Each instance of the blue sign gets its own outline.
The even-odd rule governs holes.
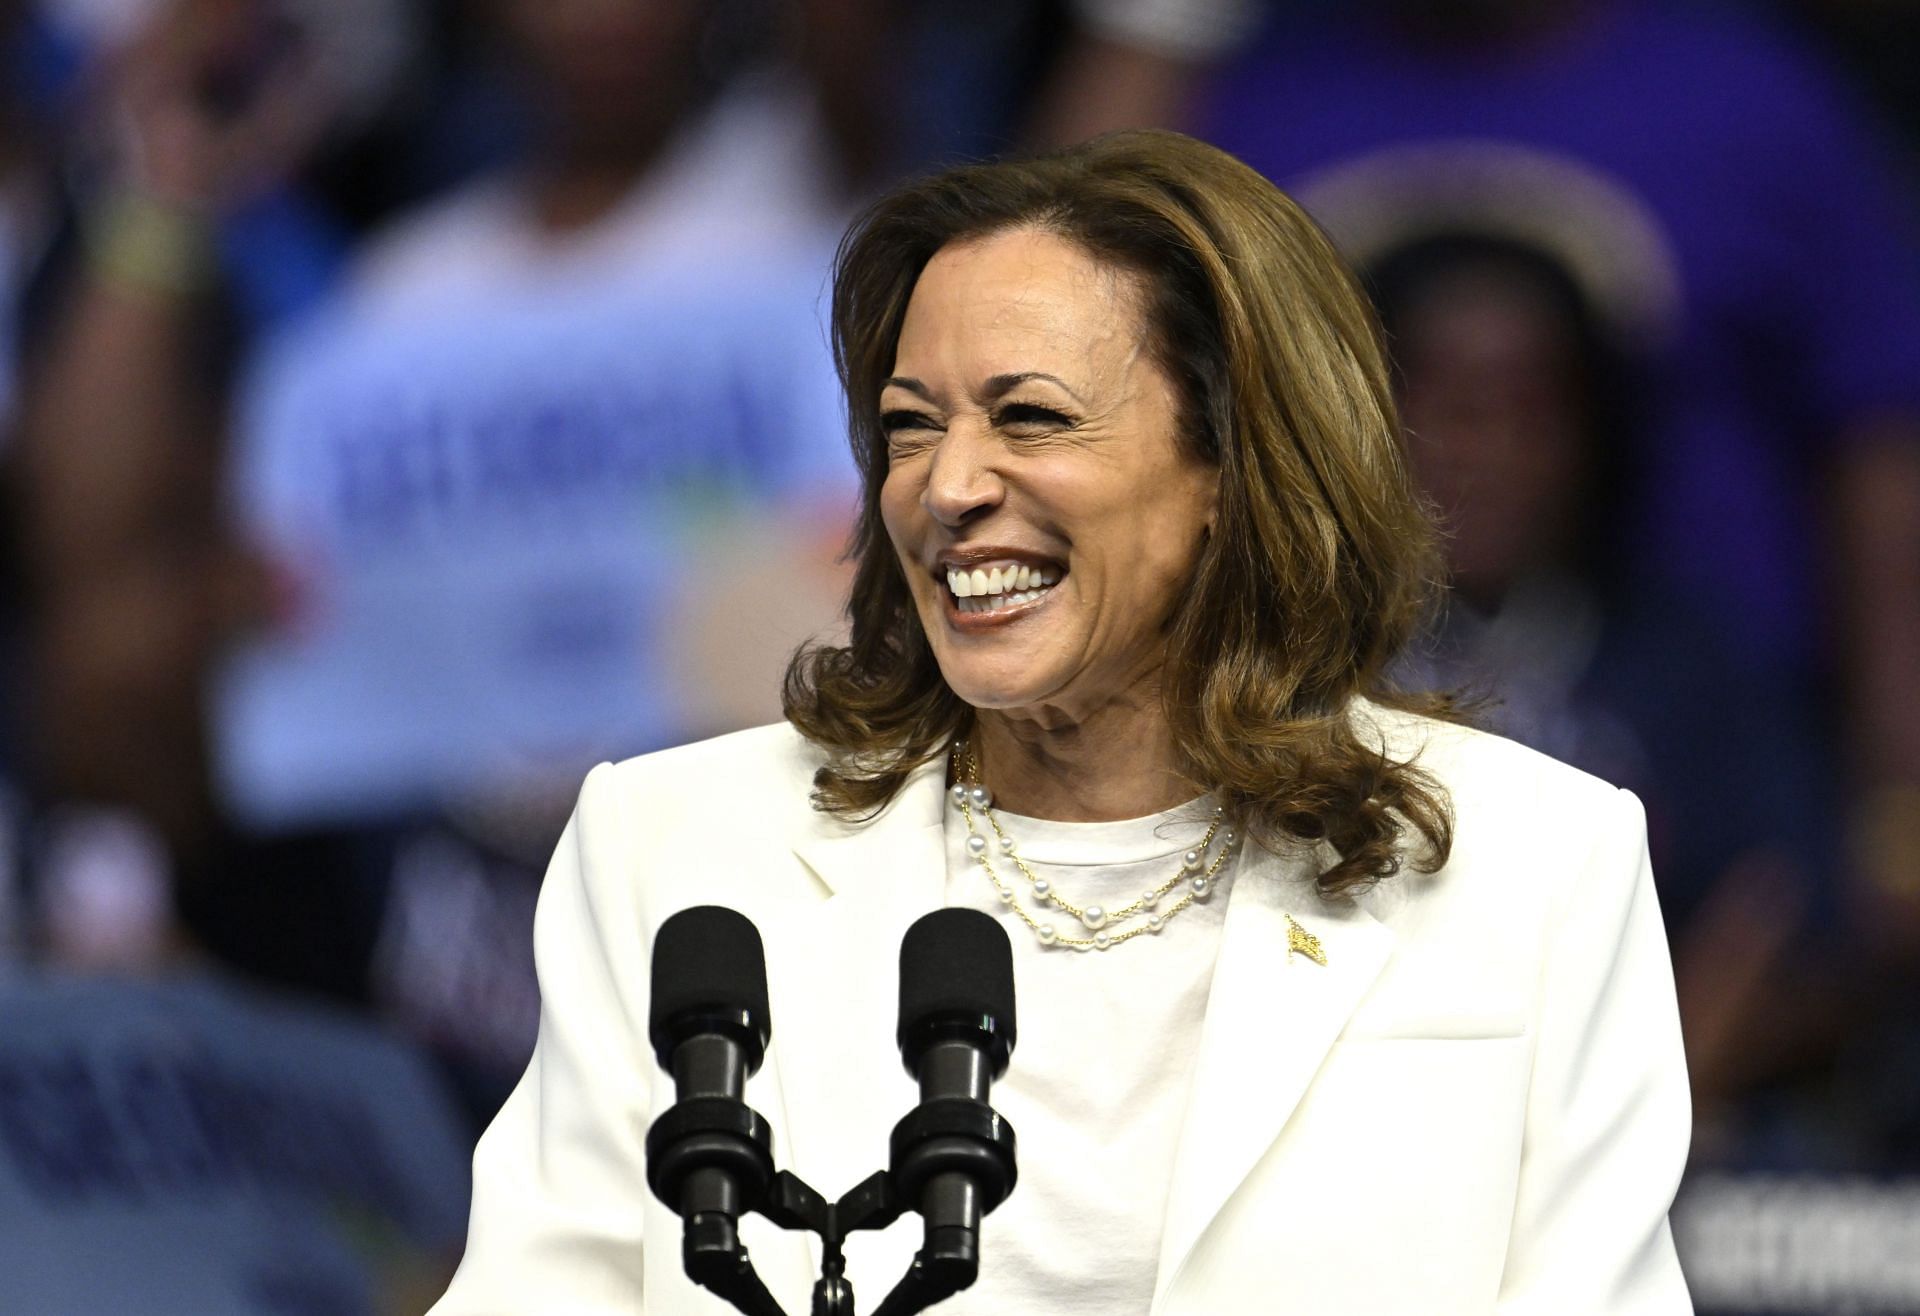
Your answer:
[[[796,606],[768,611],[761,626],[732,621],[728,645],[764,646],[769,657],[751,669],[773,710],[775,657],[836,620],[838,577],[824,584],[817,560],[837,549],[853,487],[842,409],[820,319],[821,276],[815,268],[651,277],[553,303],[522,296],[409,315],[365,315],[346,303],[276,346],[257,367],[238,421],[243,453],[235,501],[252,534],[289,583],[289,618],[232,662],[219,697],[218,752],[226,797],[243,816],[265,826],[386,810],[547,774],[576,779],[595,762],[715,731],[712,665],[686,661],[714,616],[713,596],[744,572],[793,577]]]
[[[443,1277],[461,1245],[469,1190],[466,1142],[452,1109],[419,1055],[356,1020],[262,998],[205,979],[151,983],[21,977],[0,979],[0,1288],[6,1310],[47,1314],[140,1312],[147,1316],[290,1316],[387,1310],[396,1294]]]

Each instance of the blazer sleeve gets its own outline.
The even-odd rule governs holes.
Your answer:
[[[1693,1311],[1671,1238],[1667,1215],[1685,1165],[1691,1126],[1691,1109],[1672,971],[1648,859],[1644,811],[1630,792],[1618,791],[1605,811],[1600,835],[1550,920],[1538,1004],[1537,1043],[1528,1101],[1515,1214],[1496,1310],[1497,1316],[1675,1316]]]
[[[590,773],[546,875],[535,920],[535,953],[542,1000],[538,1037],[528,1068],[476,1148],[467,1250],[450,1287],[429,1316],[518,1316],[537,1311],[597,1316],[642,1312],[643,1135],[650,1116],[647,1080],[654,1063],[645,1053],[647,990],[642,921],[635,884],[624,880],[617,860],[626,823],[614,797],[611,768],[604,764]]]

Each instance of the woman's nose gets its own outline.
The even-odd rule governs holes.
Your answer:
[[[1004,499],[1005,487],[996,462],[1002,451],[991,435],[972,425],[952,423],[934,452],[923,497],[929,513],[945,525],[957,527],[986,513]]]

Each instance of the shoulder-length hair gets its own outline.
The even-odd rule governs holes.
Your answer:
[[[1439,574],[1434,529],[1404,463],[1387,364],[1372,311],[1349,271],[1314,221],[1272,184],[1228,154],[1177,133],[1136,130],[1034,158],[954,168],[897,189],[858,218],[839,248],[832,291],[832,340],[864,492],[854,535],[849,644],[803,648],[788,669],[784,703],[788,721],[829,755],[815,776],[815,807],[854,820],[879,812],[911,772],[968,733],[974,714],[943,681],[881,518],[879,499],[889,460],[878,407],[914,284],[932,255],[950,243],[1022,227],[1058,234],[1142,281],[1148,346],[1179,391],[1181,439],[1220,470],[1218,520],[1170,626],[1162,696],[1185,774],[1198,787],[1217,791],[1235,825],[1268,850],[1326,841],[1336,858],[1318,878],[1323,894],[1342,894],[1397,872],[1408,857],[1407,827],[1422,841],[1411,861],[1424,872],[1443,864],[1453,839],[1450,803],[1439,783],[1356,729],[1349,712],[1356,696],[1404,710],[1446,715],[1446,700],[1389,689],[1386,667],[1428,616]]]

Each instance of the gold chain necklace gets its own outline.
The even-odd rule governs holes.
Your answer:
[[[1224,809],[1214,806],[1206,834],[1195,847],[1185,852],[1177,874],[1120,908],[1111,910],[1099,905],[1078,906],[1062,896],[1048,879],[1035,875],[993,813],[991,793],[978,779],[978,762],[964,741],[954,748],[955,780],[949,797],[966,822],[968,853],[977,861],[1003,901],[1031,929],[1042,946],[1104,951],[1143,934],[1158,934],[1170,920],[1196,902],[1207,900],[1216,888],[1218,874],[1240,841],[1236,831],[1223,825]],[[1026,880],[1034,903],[1041,909],[1056,908],[1075,919],[1093,934],[1089,937],[1062,936],[1053,923],[1040,920],[1019,902],[1016,893],[994,868],[988,853],[995,848],[1012,862]],[[995,838],[992,842],[976,828],[975,810],[985,819]],[[1171,906],[1161,911],[1160,902],[1180,887],[1185,888]],[[1115,932],[1114,927],[1138,916],[1140,923]]]

